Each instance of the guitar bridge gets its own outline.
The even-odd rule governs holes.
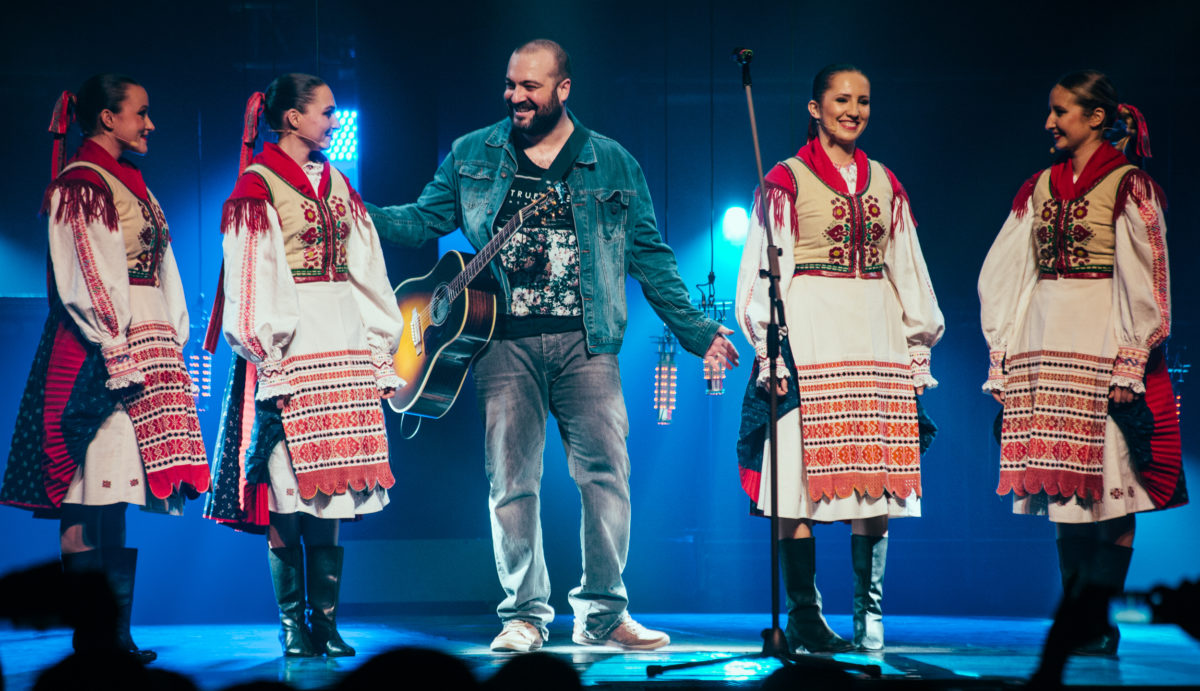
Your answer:
[[[423,354],[422,334],[422,330],[420,322],[420,314],[418,309],[413,309],[410,325],[410,331],[415,353],[419,356]]]

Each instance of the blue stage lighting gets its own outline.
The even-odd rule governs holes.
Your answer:
[[[332,145],[328,151],[328,156],[331,161],[353,161],[357,159],[357,110],[336,110],[336,116],[340,124],[340,128],[334,132]]]
[[[749,222],[746,209],[739,207],[730,207],[726,211],[723,217],[722,224],[722,229],[723,237],[731,243],[740,245],[744,243],[747,235]]]

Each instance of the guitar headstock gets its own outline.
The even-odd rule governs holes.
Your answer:
[[[544,193],[520,210],[519,215],[523,222],[533,217],[542,216],[550,217],[562,214],[570,202],[569,192],[564,182],[557,182],[550,185]]]

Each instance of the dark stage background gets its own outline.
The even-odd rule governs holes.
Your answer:
[[[569,105],[585,124],[620,141],[644,166],[661,224],[689,284],[703,283],[712,263],[720,298],[733,298],[739,247],[723,238],[718,224],[727,206],[748,206],[756,175],[740,73],[728,56],[735,45],[755,48],[755,97],[766,165],[792,154],[803,142],[812,74],[829,61],[854,61],[872,77],[874,116],[861,146],[895,171],[912,195],[925,254],[949,327],[933,361],[941,386],[923,399],[943,430],[924,461],[924,517],[893,522],[886,604],[888,612],[1047,616],[1059,591],[1052,527],[1045,520],[1011,515],[1009,498],[995,495],[998,449],[989,432],[997,405],[978,391],[988,365],[974,288],[979,268],[1021,182],[1047,163],[1046,96],[1058,74],[1085,66],[1104,70],[1149,119],[1155,155],[1148,168],[1169,195],[1175,326],[1172,347],[1185,363],[1196,351],[1197,237],[1199,142],[1196,133],[1199,15],[1191,2],[1088,3],[991,3],[738,3],[654,1],[393,4],[280,1],[175,4],[115,10],[95,4],[29,3],[6,12],[0,45],[0,97],[8,106],[7,184],[0,186],[0,288],[4,344],[0,390],[0,439],[7,440],[44,314],[45,222],[36,216],[48,171],[50,109],[58,92],[99,71],[129,72],[148,88],[157,129],[141,167],[168,215],[199,337],[219,266],[218,214],[235,176],[243,105],[248,94],[284,71],[317,72],[330,82],[340,105],[360,109],[361,194],[377,204],[413,201],[455,137],[503,117],[502,80],[511,48],[534,36],[557,39],[571,52],[576,73]],[[627,576],[633,611],[767,611],[767,523],[748,516],[732,456],[747,363],[732,373],[725,397],[705,397],[698,359],[681,354],[678,408],[671,426],[656,426],[650,398],[659,321],[630,282],[630,324],[622,356],[633,462],[633,539]],[[343,529],[348,575],[343,600],[362,610],[488,611],[501,596],[491,558],[479,421],[469,383],[457,407],[406,442],[390,412],[392,461],[398,479],[389,509]],[[137,619],[143,623],[269,620],[274,614],[262,540],[204,522],[197,503],[182,520],[130,512],[129,542],[141,549]],[[1130,587],[1143,588],[1200,573],[1197,507],[1141,517]],[[547,440],[543,514],[556,608],[579,573],[578,500],[554,429]],[[56,524],[0,507],[0,572],[56,556]],[[851,586],[847,527],[818,529],[819,578],[829,612],[848,612]],[[392,281],[424,272],[438,254],[431,244],[418,250],[387,248]],[[1188,381],[1182,390],[1185,452],[1193,482],[1200,482],[1193,410]],[[201,417],[210,449],[217,429],[217,397]],[[215,364],[218,397],[229,352],[224,346]],[[745,361],[752,350],[737,336]]]

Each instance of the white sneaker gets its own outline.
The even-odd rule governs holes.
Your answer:
[[[622,622],[614,628],[604,638],[595,638],[586,633],[582,619],[576,618],[573,631],[572,640],[576,643],[582,645],[611,645],[631,650],[653,650],[668,645],[670,641],[669,635],[662,631],[648,629],[637,622],[627,615]]]
[[[493,640],[490,647],[492,651],[503,652],[515,652],[522,653],[535,651],[543,646],[543,638],[539,630],[532,624],[522,619],[510,619],[504,623],[503,629]]]

